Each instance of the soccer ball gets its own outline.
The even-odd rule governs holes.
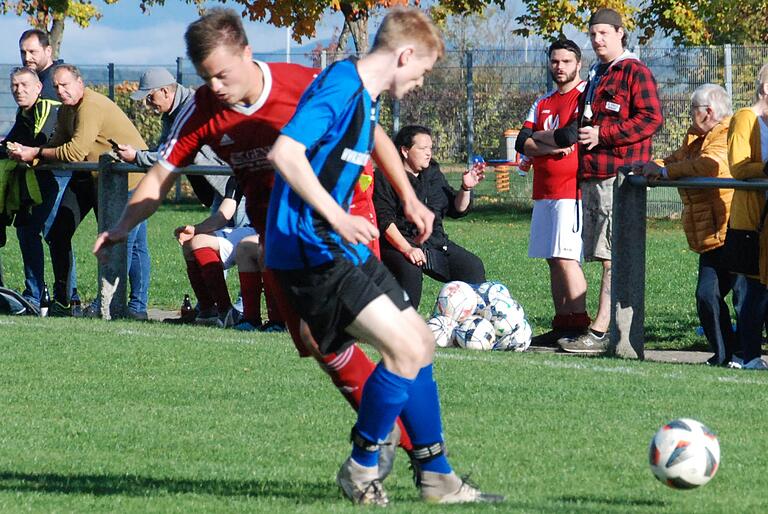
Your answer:
[[[499,297],[511,298],[508,288],[499,282],[490,281],[492,282],[485,282],[479,285],[476,292],[482,297],[487,305],[491,304]]]
[[[495,338],[495,331],[490,321],[478,316],[472,316],[463,322],[455,329],[454,336],[456,345],[460,347],[475,350],[491,350],[493,346]]]
[[[445,316],[453,319],[458,322],[461,322],[473,315],[477,307],[477,295],[470,285],[464,282],[458,281],[453,281],[444,285],[439,294],[436,303],[433,314]]]
[[[501,336],[497,336],[493,349],[499,351],[507,351],[524,352],[529,348],[532,338],[532,329],[529,323],[525,318],[514,332]]]
[[[490,305],[490,320],[493,324],[496,336],[501,337],[514,333],[525,319],[525,315],[523,310],[519,303],[510,298],[498,297]]]
[[[649,453],[649,458],[651,470],[657,479],[670,487],[678,489],[690,489],[706,484],[716,473],[719,465],[720,457],[720,449],[718,440],[714,433],[697,420],[682,418],[670,422],[659,429],[650,442]]]
[[[449,347],[453,345],[453,332],[457,325],[456,321],[446,316],[440,315],[435,315],[427,321],[427,324],[434,336],[436,345],[440,347]]]
[[[490,320],[490,311],[487,304],[482,296],[476,293],[476,306],[474,314],[485,318]]]

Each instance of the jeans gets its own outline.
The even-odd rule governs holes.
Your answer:
[[[146,312],[147,310],[151,262],[148,246],[147,237],[147,221],[145,220],[135,227],[129,234],[127,242],[127,257],[128,277],[130,285],[130,291],[128,304],[128,308],[135,312]]]
[[[46,234],[49,230],[67,184],[69,180],[69,174],[60,176],[58,172],[44,171],[35,171],[42,198],[41,204],[32,208],[28,215],[18,215],[16,222],[16,231],[24,267],[25,285],[22,295],[31,303],[37,306],[40,298],[45,280],[44,254],[41,234]],[[76,273],[73,254],[70,287],[76,287]]]
[[[700,254],[696,298],[698,316],[711,350],[716,354],[711,361],[716,364],[723,364],[729,362],[734,352],[738,350],[738,343],[736,334],[733,329],[730,312],[725,300],[727,293],[732,291],[732,300],[737,319],[741,310],[746,286],[746,278],[742,275],[733,274],[726,270],[722,261],[722,247]]]
[[[743,354],[743,360],[745,364],[751,360],[761,355],[762,333],[768,311],[768,289],[756,279],[745,277],[745,283],[744,294],[738,314],[737,334]]]

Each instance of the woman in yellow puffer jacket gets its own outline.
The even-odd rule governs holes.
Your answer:
[[[755,96],[755,103],[750,107],[739,110],[732,118],[728,138],[728,157],[732,176],[737,179],[745,179],[766,178],[768,169],[765,163],[768,158],[768,65],[764,65],[758,73]],[[768,364],[761,359],[762,331],[768,309],[768,241],[764,229],[760,236],[759,276],[746,276],[746,286],[738,318],[738,337],[743,354],[744,368],[751,369],[768,369]],[[762,210],[766,202],[766,191],[737,190],[733,197],[730,224],[731,229],[755,230],[759,227]]]
[[[731,315],[724,298],[731,291],[737,314],[745,283],[745,278],[729,272],[723,259],[723,248],[733,193],[731,189],[682,189],[678,190],[684,205],[682,216],[683,225],[690,248],[699,254],[698,280],[696,291],[697,313],[705,335],[714,354],[707,363],[714,365],[726,365],[733,360],[733,354],[738,348],[737,338],[732,326]],[[690,177],[732,178],[728,164],[727,139],[732,110],[730,95],[720,86],[706,83],[692,93],[690,107],[691,125],[679,149],[664,159],[646,164],[644,170],[646,175],[662,175],[671,179]]]

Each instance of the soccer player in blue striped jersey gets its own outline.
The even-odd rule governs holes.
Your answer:
[[[430,502],[449,503],[501,501],[501,496],[485,494],[453,473],[445,453],[437,385],[433,378],[434,338],[393,277],[379,261],[372,257],[365,243],[378,236],[377,228],[364,218],[347,213],[354,187],[370,153],[380,164],[403,204],[406,217],[418,227],[423,241],[428,237],[434,215],[419,201],[409,183],[393,143],[378,125],[378,99],[385,90],[398,99],[423,83],[423,77],[445,51],[440,33],[423,13],[415,9],[394,9],[386,16],[376,36],[371,54],[338,62],[323,71],[304,94],[291,121],[282,130],[268,156],[278,172],[270,201],[266,233],[266,265],[277,273],[278,280],[314,336],[321,353],[341,352],[358,339],[374,346],[383,359],[366,382],[356,424],[352,431],[352,453],[339,470],[336,481],[346,496],[356,503],[385,505],[389,502],[379,479],[378,462],[379,447],[399,414],[415,446],[411,455],[423,499]]]

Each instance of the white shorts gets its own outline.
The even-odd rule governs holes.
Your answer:
[[[254,228],[250,227],[227,228],[215,231],[214,234],[217,238],[219,246],[219,255],[225,270],[230,268],[235,265],[235,254],[234,250],[243,238],[258,234]]]
[[[581,219],[581,201],[572,199],[544,200],[534,200],[528,256],[532,258],[560,258],[580,261],[582,256]]]

